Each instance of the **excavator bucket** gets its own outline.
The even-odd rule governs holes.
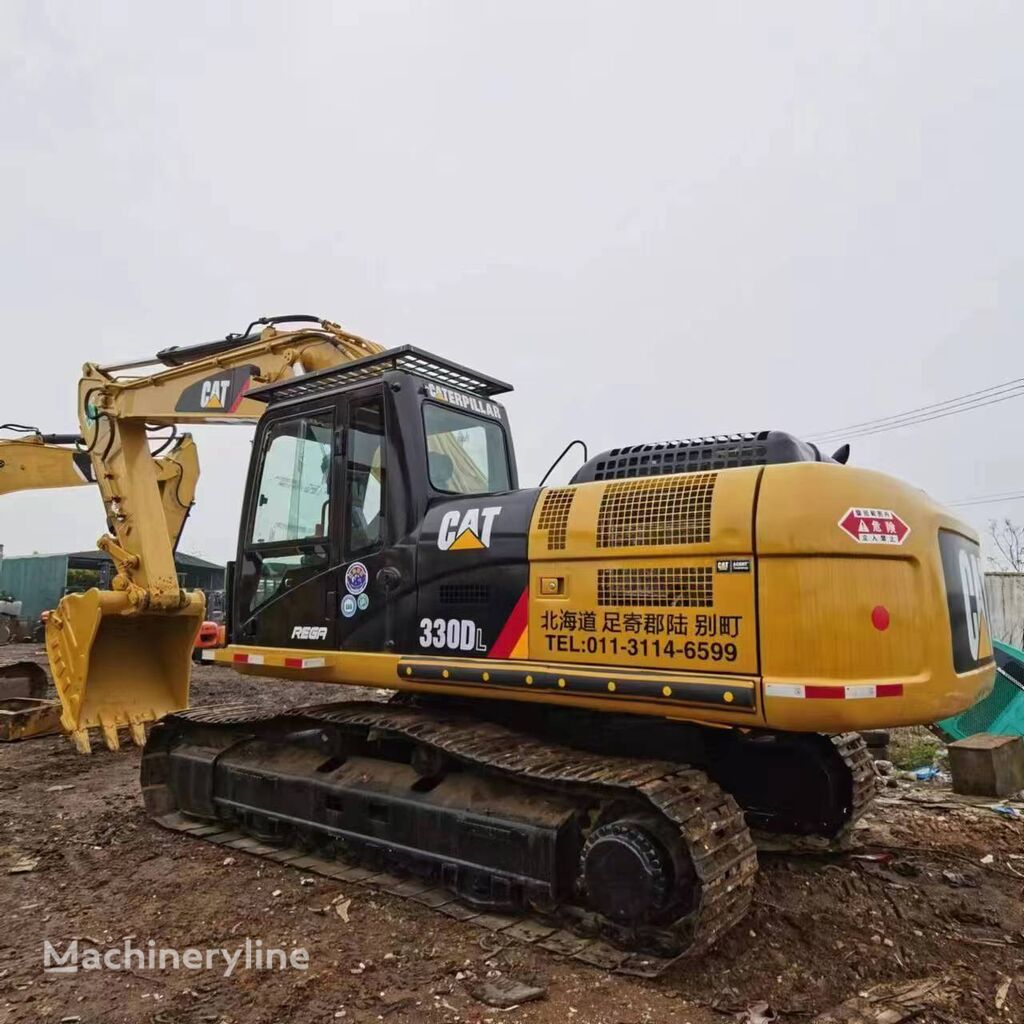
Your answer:
[[[60,732],[59,712],[61,707],[57,701],[47,699],[48,679],[44,669],[34,662],[28,660],[0,665],[0,742],[10,742],[33,737],[50,735]]]
[[[46,625],[46,645],[54,681],[62,706],[61,722],[80,752],[90,753],[89,728],[99,728],[109,750],[119,749],[118,729],[127,728],[138,746],[145,743],[145,724],[188,705],[192,647],[205,616],[205,600],[201,592],[190,593],[185,607],[171,611],[135,611],[124,592],[92,590],[64,597]]]

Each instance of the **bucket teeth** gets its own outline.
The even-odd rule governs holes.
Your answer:
[[[101,721],[98,727],[103,739],[105,747],[113,752],[121,749],[121,738],[119,732],[119,726],[116,720],[113,722]],[[88,728],[83,729],[71,730],[68,734],[78,753],[89,754],[93,751]],[[145,746],[146,740],[145,720],[137,720],[128,723],[127,727],[132,741],[134,745],[141,748]]]
[[[70,737],[78,753],[87,754],[91,754],[91,743],[86,729],[71,730]]]
[[[101,729],[104,741],[108,749],[112,751],[117,751],[121,748],[116,724],[109,723],[101,721]]]
[[[131,605],[126,592],[93,590],[65,596],[47,624],[47,643],[55,684],[63,706],[62,723],[80,752],[91,749],[87,731],[97,729],[106,747],[114,752],[122,748],[120,729],[130,734],[130,742],[141,747],[146,743],[145,724],[167,713],[187,707],[192,652],[205,610],[202,594],[190,594],[184,607],[174,610],[141,610]]]

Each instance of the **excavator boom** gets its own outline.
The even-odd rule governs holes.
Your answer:
[[[382,350],[379,345],[346,332],[329,321],[303,316],[268,318],[252,323],[244,333],[192,347],[165,349],[154,358],[114,365],[86,364],[79,384],[77,404],[82,443],[72,454],[50,454],[52,483],[34,486],[64,486],[71,466],[82,464],[86,480],[96,481],[103,502],[109,531],[97,543],[112,558],[116,571],[111,591],[67,595],[47,621],[46,642],[54,681],[63,706],[62,724],[81,750],[89,750],[88,728],[100,728],[108,747],[117,748],[119,728],[127,728],[136,742],[143,742],[145,723],[187,706],[191,651],[206,611],[203,594],[180,589],[174,562],[174,548],[192,500],[198,467],[193,444],[180,445],[162,465],[151,449],[154,429],[197,423],[254,423],[264,407],[248,398],[248,389],[350,362]],[[277,325],[296,320],[313,326],[282,332]]]

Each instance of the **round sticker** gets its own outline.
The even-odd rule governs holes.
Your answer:
[[[370,605],[368,594],[362,593],[358,595],[357,602],[358,607],[360,610],[364,610]]]
[[[346,594],[342,599],[341,604],[341,612],[345,617],[350,618],[356,614],[357,604],[355,597],[350,594]]]
[[[345,573],[345,582],[346,588],[349,594],[357,595],[362,593],[366,588],[368,584],[368,571],[365,565],[361,562],[355,562],[348,567]]]

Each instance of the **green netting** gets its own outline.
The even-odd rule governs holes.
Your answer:
[[[39,617],[42,611],[54,608],[64,594],[68,569],[68,557],[64,555],[7,557],[0,561],[0,591],[6,591],[22,602],[22,618],[32,621]]]
[[[950,741],[959,740],[978,733],[989,733],[995,735],[1024,735],[1024,651],[995,640],[994,651],[997,668],[995,684],[990,694],[961,714],[936,723],[936,728]]]

